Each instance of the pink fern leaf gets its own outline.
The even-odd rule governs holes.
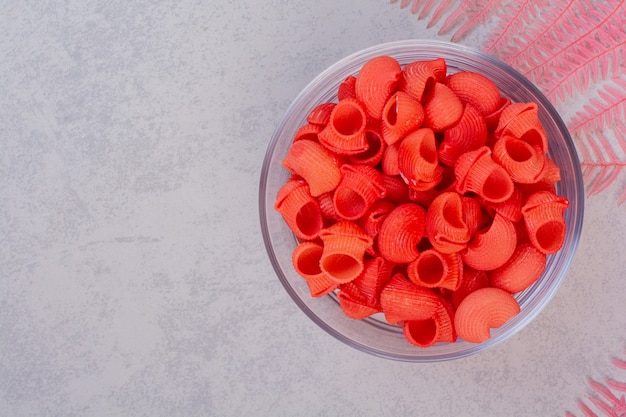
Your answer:
[[[621,382],[611,379],[607,379],[606,382],[607,386],[614,390],[615,391],[626,392],[626,384],[625,382]]]
[[[486,53],[493,53],[508,48],[510,44],[517,43],[517,36],[524,30],[525,26],[533,23],[537,17],[537,7],[547,7],[542,2],[527,0],[516,0],[505,9],[504,13],[499,14],[500,21],[494,31],[487,39],[482,48]]]
[[[439,5],[432,15],[431,19],[428,23],[427,27],[429,28],[433,26],[438,23],[438,22],[442,16],[449,8],[453,0],[442,0]]]
[[[626,361],[615,358],[611,360],[611,363],[618,368],[626,370]]]
[[[478,1],[474,1],[474,8],[468,8],[466,11],[468,18],[456,31],[451,37],[451,41],[455,42],[461,39],[473,28],[480,24],[484,23],[497,8],[501,6],[501,2],[496,0],[489,0],[484,2]],[[461,5],[466,4],[470,4],[473,2],[467,1],[468,2],[463,1]]]
[[[623,118],[626,113],[626,82],[620,78],[616,78],[612,80],[619,88],[611,88],[605,93],[598,92],[600,96],[605,98],[605,102],[594,99],[590,99],[587,105],[583,106],[583,111],[577,112],[568,125],[570,131],[574,134],[582,129],[599,129],[604,125],[611,125],[619,120],[623,124]]]
[[[585,403],[580,400],[576,403],[578,403],[579,408],[583,413],[586,417],[598,417]]]

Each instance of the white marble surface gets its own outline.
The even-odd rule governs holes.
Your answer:
[[[570,274],[554,299],[535,321],[510,340],[485,353],[456,361],[436,364],[406,364],[368,356],[340,343],[312,323],[293,303],[274,274],[263,245],[258,218],[258,184],[262,160],[272,132],[291,100],[316,74],[343,56],[377,43],[408,38],[444,38],[399,6],[376,0],[262,1],[93,1],[35,2],[12,0],[0,3],[0,416],[553,416],[576,410],[576,398],[589,391],[587,380],[613,376],[610,359],[623,351],[625,342],[626,258],[622,255],[626,230],[625,209],[616,205],[620,182],[600,196],[588,199],[583,237]],[[477,47],[482,33],[475,31],[461,43]]]

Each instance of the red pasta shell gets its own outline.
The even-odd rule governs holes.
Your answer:
[[[337,97],[339,101],[349,98],[357,99],[356,92],[356,79],[353,75],[349,75],[338,87],[338,93]]]
[[[296,132],[294,136],[293,141],[306,140],[310,140],[318,143],[318,135],[322,128],[321,126],[312,124],[305,124],[299,128]]]
[[[443,176],[443,169],[438,162],[435,136],[432,130],[427,128],[422,128],[411,133],[401,141],[398,151],[398,167],[402,175],[407,182],[410,188],[420,191],[432,189],[440,182]]]
[[[510,220],[513,222],[518,222],[522,217],[521,207],[524,201],[524,196],[521,190],[518,186],[514,186],[514,190],[509,199],[499,203],[495,203],[483,201],[484,205],[493,216],[497,213]]]
[[[425,348],[441,342],[451,343],[456,341],[457,335],[454,326],[454,311],[447,301],[438,295],[439,304],[432,317],[424,320],[408,320],[403,322],[403,333],[406,339],[412,344],[419,347]]]
[[[382,176],[385,188],[385,195],[384,199],[396,205],[404,204],[410,202],[409,195],[409,190],[408,186],[402,179],[399,175],[389,175],[383,174]]]
[[[310,188],[311,195],[315,197],[330,191],[334,190],[341,180],[341,174],[338,166],[338,162],[331,152],[318,143],[310,140],[300,140],[293,143],[289,149],[286,157],[283,161],[284,167],[290,171],[299,175],[306,181]]]
[[[347,317],[357,320],[360,320],[370,316],[380,311],[380,308],[376,308],[369,305],[363,294],[360,292],[358,287],[353,282],[349,282],[340,286],[340,290],[337,295],[342,310]]]
[[[379,256],[365,261],[364,270],[352,283],[358,288],[364,299],[367,305],[372,307],[380,311],[382,308],[380,304],[380,296],[383,289],[391,280],[394,264],[390,263],[383,258]]]
[[[356,220],[363,216],[374,202],[384,197],[385,190],[382,176],[378,170],[369,166],[363,165],[355,165],[343,164],[340,169],[342,174],[342,178],[333,195],[333,203],[337,214],[345,220]]]
[[[292,263],[296,272],[305,280],[309,288],[312,297],[321,297],[333,291],[337,288],[338,284],[328,278],[322,271],[320,267],[320,260],[322,255],[323,249],[322,245],[312,242],[301,242],[294,250],[292,254]]]
[[[398,163],[398,153],[399,147],[401,142],[395,142],[395,143],[386,147],[382,159],[382,172],[387,175],[392,176],[396,176],[400,174],[400,171]]]
[[[465,248],[471,236],[469,230],[468,226],[465,222],[463,215],[463,204],[459,193],[453,192],[444,192],[434,199],[426,214],[425,223],[425,234],[434,248],[443,253],[450,253],[457,252]]]
[[[467,104],[464,109],[462,116],[458,123],[453,127],[444,132],[444,138],[439,148],[438,155],[441,162],[449,166],[453,166],[459,156],[467,152],[477,149],[486,144],[487,134],[487,126],[484,118],[475,106],[471,104]]]
[[[429,96],[436,82],[444,82],[447,71],[447,66],[444,59],[439,58],[434,60],[428,60],[416,61],[408,64],[404,67],[399,84],[398,89],[411,95],[421,102],[423,102],[425,98]]]
[[[370,237],[374,238],[378,236],[381,227],[388,214],[397,206],[387,200],[379,200],[374,202],[366,214],[360,219],[360,224],[363,229]]]
[[[499,288],[513,294],[523,291],[537,281],[545,269],[546,265],[546,255],[538,250],[532,244],[528,243],[517,247],[514,253],[506,264],[488,273],[489,280],[492,287]]]
[[[465,103],[471,104],[477,108],[480,113],[484,116],[494,113],[501,106],[501,99],[500,92],[496,84],[488,78],[479,73],[468,71],[462,71],[448,76],[446,80],[446,85]]]
[[[387,215],[380,229],[377,240],[378,248],[381,254],[386,260],[396,263],[408,263],[414,260],[419,254],[417,246],[422,238],[424,231],[425,209],[418,205],[411,203],[398,206]]]
[[[495,203],[506,201],[511,195],[514,189],[514,185],[510,176],[503,167],[494,162],[491,156],[491,151],[486,145],[473,151],[468,152],[460,156],[455,164],[456,186],[459,193],[463,194],[469,192],[474,192],[487,201]]]
[[[334,206],[333,199],[333,193],[325,193],[317,197],[317,200],[323,217],[334,223],[334,222],[343,220],[336,211]]]
[[[521,183],[534,183],[538,181],[542,178],[546,160],[544,154],[527,142],[508,135],[504,135],[495,143],[492,153],[493,160],[504,168],[509,174],[514,182]]]
[[[365,252],[373,243],[371,238],[358,226],[354,223],[349,221],[341,221],[320,232],[319,237],[322,239],[324,248],[320,263],[321,270],[326,274],[328,278],[337,283],[342,284],[352,281],[362,272]]]
[[[407,266],[407,275],[410,280],[416,284],[424,287],[433,288],[445,288],[453,291],[457,289],[460,283],[463,271],[463,264],[460,256],[458,252],[450,253],[442,253],[433,248],[420,253],[418,257]]]
[[[367,149],[362,152],[348,156],[349,163],[354,164],[373,166],[376,166],[382,159],[386,146],[378,129],[369,126],[365,128],[365,138]]]
[[[387,56],[380,56],[372,59],[365,63],[356,77],[355,89],[357,99],[362,102],[368,115],[373,118],[377,119],[381,119],[383,109],[388,99],[396,89],[402,72],[401,66],[394,58]]]
[[[307,121],[309,124],[318,125],[323,127],[327,125],[330,119],[332,111],[337,103],[329,102],[318,104],[307,116]]]
[[[290,180],[285,183],[278,192],[274,207],[282,216],[287,225],[297,238],[304,240],[312,240],[318,237],[323,227],[323,220],[321,211],[317,200],[312,197],[309,191],[309,187],[302,181],[294,180]]]
[[[547,254],[551,254],[555,253],[562,247],[566,233],[566,224],[563,216],[564,212],[569,206],[569,201],[564,197],[559,196],[549,191],[539,191],[528,197],[522,209],[523,216],[530,241],[540,252]]]
[[[336,104],[331,113],[329,121],[325,127],[318,135],[320,142],[326,147],[337,154],[344,155],[348,155],[361,153],[367,149],[367,142],[365,136],[365,132],[367,121],[367,117],[361,103],[355,99],[344,99]]]
[[[485,115],[485,119],[487,127],[488,132],[491,133],[495,132],[499,122],[501,115],[505,108],[511,104],[511,100],[508,98],[502,98],[499,106],[492,114]]]
[[[458,123],[462,116],[464,107],[462,102],[455,93],[444,84],[437,82],[433,87],[432,92],[424,104],[424,120],[423,127],[428,127],[436,132],[440,132],[450,128]]]
[[[456,310],[466,296],[478,289],[488,287],[489,285],[489,279],[487,273],[484,271],[479,271],[464,265],[462,278],[458,289],[451,294],[451,301],[454,308]]]
[[[546,133],[540,121],[538,114],[538,107],[536,103],[531,102],[529,103],[514,103],[508,106],[503,110],[497,127],[495,133],[498,137],[509,135],[527,142],[545,155],[548,149],[548,141]]]
[[[419,101],[410,95],[404,92],[398,91],[392,95],[386,103],[382,113],[382,124],[381,128],[384,141],[388,144],[393,144],[406,136],[406,135],[420,127],[424,119],[423,107]]]
[[[408,280],[400,273],[396,273],[382,291],[380,297],[381,306],[386,320],[389,324],[398,324],[404,321],[411,320],[423,320],[431,318],[438,307],[440,302],[436,294],[430,289],[418,286]]]
[[[513,222],[498,214],[496,214],[491,224],[475,233],[465,249],[461,253],[463,261],[467,266],[477,270],[492,270],[502,266],[509,260],[515,250],[517,242],[516,236],[516,232]]]

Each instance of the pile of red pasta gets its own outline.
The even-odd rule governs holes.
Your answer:
[[[547,256],[560,250],[567,230],[563,215],[570,202],[556,193],[555,183],[561,178],[558,166],[547,156],[548,138],[540,122],[536,103],[514,103],[502,96],[496,84],[481,74],[465,71],[449,74],[445,59],[416,61],[402,67],[393,57],[380,56],[367,62],[356,76],[348,76],[337,89],[337,101],[320,104],[309,112],[306,123],[297,132],[282,164],[292,175],[277,193],[275,207],[300,242],[292,254],[293,267],[306,282],[313,298],[335,293],[346,316],[359,320],[381,312],[389,324],[401,326],[408,342],[424,348],[440,342],[455,342],[458,336],[467,342],[480,343],[490,338],[490,329],[499,327],[521,311],[515,295],[532,285],[544,272]]]

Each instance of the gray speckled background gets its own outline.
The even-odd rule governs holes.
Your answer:
[[[623,242],[626,235],[625,209],[616,207],[618,186],[588,201],[582,242],[568,278],[552,302],[535,321],[510,340],[485,353],[457,361],[435,364],[399,363],[368,356],[340,343],[312,323],[293,303],[274,274],[263,245],[258,218],[258,186],[261,164],[270,136],[289,103],[316,74],[340,58],[365,47],[390,40],[439,37],[407,11],[378,0],[263,1],[107,1],[32,2],[12,0],[0,5],[0,416],[556,416],[575,409],[576,397],[588,391],[587,379],[611,376],[610,358],[623,352],[626,323]],[[475,31],[462,42],[477,47],[482,33]]]

